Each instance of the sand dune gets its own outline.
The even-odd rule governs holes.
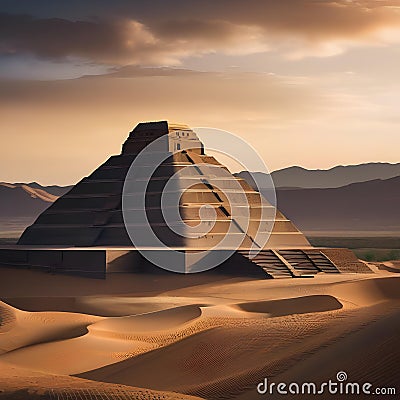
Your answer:
[[[202,298],[197,299],[193,298],[171,296],[162,296],[141,297],[113,296],[106,297],[102,296],[81,297],[77,299],[76,306],[88,313],[106,316],[125,316],[151,313],[185,305],[192,305],[197,302],[201,303]]]
[[[67,375],[81,373],[81,372],[118,362],[125,359],[152,349],[152,345],[147,343],[133,340],[120,340],[110,337],[99,337],[94,334],[88,333],[78,337],[59,341],[49,342],[21,348],[2,355],[0,361],[21,367],[48,373],[63,374]]]
[[[334,295],[338,298],[341,298],[356,305],[365,307],[365,306],[393,300],[400,300],[399,279],[396,277],[384,277],[386,278],[374,279],[369,279],[358,281],[356,280],[352,282],[334,284],[327,290]]]
[[[113,318],[106,319],[91,326],[91,331],[98,333],[121,332],[127,333],[132,332],[150,332],[168,330],[172,328],[176,329],[181,326],[198,318],[201,316],[201,310],[199,306],[195,305],[186,305],[188,306],[176,307],[160,311],[141,314],[127,317]]]
[[[333,296],[321,295],[314,295],[312,296],[306,296],[294,298],[275,300],[243,303],[236,305],[242,310],[253,313],[265,313],[273,317],[296,314],[300,314],[336,310],[342,308],[342,304]]]
[[[56,400],[84,399],[87,400],[125,400],[129,399],[142,400],[194,400],[199,398],[176,393],[157,391],[129,386],[117,385],[86,380],[68,376],[51,374],[51,375],[24,369],[0,362],[0,399],[15,400]]]
[[[15,326],[16,322],[17,317],[16,319],[17,310],[7,304],[4,303],[0,301],[0,333],[4,333],[10,330]]]
[[[373,323],[382,310],[370,309],[361,317],[356,310],[346,315],[341,315],[336,312],[322,316],[317,314],[307,314],[295,319],[278,318],[263,320],[263,324],[247,325],[235,320],[235,326],[217,328],[196,334],[173,344],[116,364],[80,375],[89,379],[151,388],[161,390],[176,390],[210,399],[233,398],[249,391],[253,399],[256,384],[266,376],[274,376],[297,364],[301,360],[314,356],[318,359],[318,355],[321,350],[341,342],[342,338],[357,332],[367,324]],[[151,369],[158,379],[147,373]],[[350,368],[346,361],[341,368]]]
[[[47,296],[37,297],[7,297],[6,302],[14,305],[18,308],[28,309],[31,311],[45,311],[49,309],[49,301],[51,301],[51,308],[54,310],[67,310],[73,312],[83,313],[107,317],[113,317],[126,316],[150,313],[182,306],[187,305],[200,304],[205,299],[201,298],[197,299],[192,297],[166,296],[167,295],[146,297],[136,296],[121,296],[116,294],[108,296],[82,296],[66,297],[62,296],[56,297],[50,296],[51,300]]]
[[[198,318],[201,314],[200,308],[194,305],[178,307],[157,312],[125,317],[110,318],[104,319],[97,317],[87,316],[82,322],[82,316],[78,314],[62,313],[26,313],[16,310],[17,314],[23,313],[24,320],[21,319],[20,326],[12,330],[13,336],[0,339],[0,348],[9,352],[3,355],[1,360],[21,367],[59,374],[75,374],[106,365],[146,352],[158,346],[150,341],[137,340],[136,336],[146,333],[152,335],[157,331],[167,331],[173,329],[183,328],[190,322]],[[21,337],[18,343],[13,335],[18,335],[19,329],[24,330],[27,325],[23,321],[38,321],[35,326],[31,323],[29,340]],[[56,317],[63,317],[67,319],[67,315],[71,325],[54,324]],[[40,324],[44,332],[43,336],[39,336],[31,329],[36,329]]]
[[[99,317],[90,316],[83,314],[76,314],[53,312],[43,312],[31,313],[15,309],[0,301],[0,317],[2,322],[0,328],[0,352],[9,352],[16,349],[40,343],[55,341],[82,335],[87,331],[87,326],[92,323],[99,320]]]
[[[271,376],[295,364],[304,357],[315,354],[323,347],[338,342],[342,336],[357,330],[362,323],[374,318],[365,314],[358,320],[354,309],[353,314],[341,315],[339,311],[322,315],[314,314],[305,314],[301,317],[289,319],[279,318],[258,320],[258,323],[233,320],[231,326],[224,326],[201,332],[167,346],[122,362],[80,375],[89,379],[153,388],[160,390],[176,390],[180,392],[194,394],[202,397],[216,399],[228,394],[229,399],[254,387],[263,376]],[[156,382],[153,376],[147,373],[151,369],[157,377]],[[340,325],[336,325],[339,319]]]
[[[265,376],[295,378],[311,374],[322,379],[336,368],[359,372],[353,376],[390,382],[397,378],[396,365],[400,360],[397,352],[390,352],[390,346],[395,346],[397,334],[393,327],[399,326],[400,312],[399,277],[386,271],[379,271],[375,274],[359,276],[345,275],[338,277],[319,276],[311,280],[264,281],[256,280],[198,281],[196,286],[172,284],[172,288],[156,295],[112,294],[112,287],[94,296],[82,296],[79,286],[71,288],[71,294],[75,291],[80,295],[55,298],[54,303],[58,310],[64,306],[80,309],[80,313],[46,311],[36,312],[23,311],[0,302],[0,365],[30,374],[39,374],[41,378],[66,382],[63,390],[77,390],[76,381],[68,375],[79,376],[85,384],[102,385],[110,398],[119,398],[114,385],[124,385],[145,398],[179,398],[176,392],[208,399],[233,398],[250,399],[256,398],[255,387]],[[41,297],[35,305],[40,309],[51,309],[52,297]],[[357,366],[375,362],[381,365],[379,374],[372,368]],[[104,317],[89,315],[90,310],[114,316]],[[34,305],[34,297],[19,300]],[[332,364],[332,370],[324,367]],[[21,372],[16,372],[16,380]]]

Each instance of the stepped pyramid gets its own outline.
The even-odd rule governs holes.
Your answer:
[[[141,151],[157,138],[165,138],[165,152],[172,153],[156,170],[147,186],[146,197],[146,208],[150,224],[160,238],[170,246],[183,249],[187,247],[206,248],[217,242],[225,235],[232,221],[228,199],[218,187],[214,187],[209,181],[215,182],[233,195],[238,185],[247,199],[236,198],[236,202],[246,199],[250,206],[250,220],[245,239],[239,248],[246,249],[251,247],[255,233],[262,223],[273,227],[269,240],[265,244],[266,248],[310,247],[307,239],[286,217],[272,209],[269,221],[260,221],[261,207],[272,207],[241,178],[237,178],[228,172],[215,176],[218,170],[207,166],[220,167],[222,171],[229,171],[214,158],[204,153],[204,147],[195,133],[185,125],[170,124],[163,122],[140,123],[130,134],[123,146],[121,154],[111,157],[90,175],[84,178],[40,215],[33,225],[27,228],[19,240],[19,244],[28,245],[62,245],[86,247],[91,246],[133,246],[127,233],[122,213],[122,191],[129,167]],[[188,226],[199,224],[199,209],[206,204],[214,209],[217,220],[211,232],[207,235],[192,239],[172,234],[163,219],[160,200],[166,183],[174,173],[184,168],[188,171],[179,179],[190,180],[190,187],[182,193],[180,200],[180,215]],[[136,174],[136,178],[144,179],[146,165],[139,165],[142,173]],[[132,192],[139,195],[134,181],[132,185]],[[243,233],[237,225],[237,234]],[[195,168],[186,168],[194,165],[199,166]]]
[[[234,176],[213,157],[206,154],[204,147],[194,131],[187,126],[160,121],[138,124],[130,133],[122,148],[121,154],[113,156],[51,205],[22,235],[15,248],[0,249],[0,264],[31,265],[58,271],[77,273],[103,277],[117,265],[130,254],[129,264],[142,263],[142,258],[138,251],[157,250],[157,246],[147,243],[142,237],[146,236],[145,224],[134,217],[139,214],[134,200],[144,195],[146,222],[158,239],[169,248],[190,253],[196,251],[211,249],[225,238],[222,250],[235,248],[235,263],[243,263],[244,268],[256,267],[267,277],[287,277],[306,276],[321,272],[338,272],[337,263],[322,250],[313,249],[304,235],[281,213],[242,179]],[[176,220],[165,222],[165,209],[161,204],[162,194],[178,200]],[[148,156],[161,155],[160,161],[153,173],[146,157],[139,156],[143,150],[151,148]],[[250,249],[257,249],[258,255],[253,259],[249,254]],[[190,266],[182,265],[180,272],[190,272]],[[130,232],[139,233],[134,245]],[[259,232],[266,234],[267,240],[259,240]],[[345,266],[357,261],[350,257]],[[247,210],[247,224],[242,223]],[[236,205],[229,203],[233,198]]]

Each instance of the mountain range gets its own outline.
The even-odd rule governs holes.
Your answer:
[[[400,233],[400,176],[383,180],[379,179],[347,185],[337,188],[326,188],[276,189],[278,208],[301,229],[306,232],[324,231],[337,232],[343,231]]]
[[[272,178],[276,188],[332,188],[344,186],[352,183],[361,182],[378,179],[388,179],[393,177],[400,176],[400,163],[393,164],[389,163],[367,163],[358,165],[338,166],[326,170],[316,169],[312,170],[303,168],[298,166],[294,166],[275,171],[271,173]],[[253,172],[243,171],[235,175],[251,181],[250,175],[257,176],[261,172]]]

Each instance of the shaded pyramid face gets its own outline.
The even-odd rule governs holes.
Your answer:
[[[34,224],[27,228],[19,240],[19,244],[50,246],[48,245],[86,247],[90,246],[152,248],[169,248],[186,250],[207,249],[251,249],[308,247],[309,243],[304,236],[295,226],[243,180],[235,177],[213,157],[206,155],[202,144],[195,133],[185,125],[170,124],[164,122],[140,123],[130,134],[123,146],[121,154],[110,158],[90,175],[82,180],[38,217]]]

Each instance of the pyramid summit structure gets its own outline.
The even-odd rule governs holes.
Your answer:
[[[143,271],[149,263],[143,255],[147,251],[177,251],[190,253],[212,249],[235,250],[231,262],[242,264],[244,269],[257,267],[266,277],[286,277],[307,276],[321,272],[338,273],[340,269],[363,268],[350,252],[314,249],[296,226],[242,179],[234,176],[212,156],[207,155],[203,145],[194,131],[185,125],[158,121],[138,124],[130,133],[122,148],[121,154],[112,156],[88,176],[84,178],[40,215],[34,223],[26,229],[15,247],[0,249],[0,265],[29,265],[62,272],[76,273],[103,278],[107,272],[133,270],[140,264]],[[193,272],[184,260],[179,272]],[[248,252],[257,248],[257,255],[253,258]],[[155,239],[147,242],[147,234]]]

